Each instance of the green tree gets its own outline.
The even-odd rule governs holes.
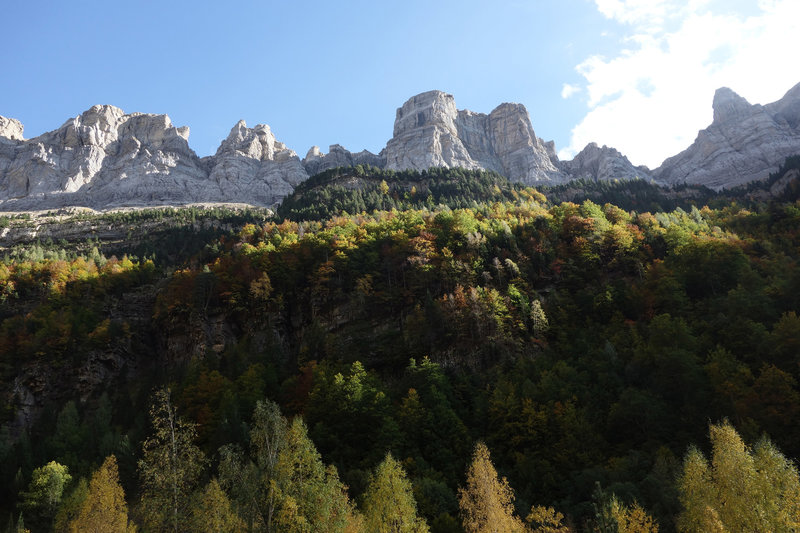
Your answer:
[[[190,530],[200,533],[238,533],[246,530],[243,520],[236,514],[228,497],[221,487],[216,479],[212,479],[205,488],[196,498],[192,508],[190,518],[192,526]]]
[[[258,401],[254,411],[250,436],[250,449],[247,457],[234,445],[223,446],[220,450],[220,483],[231,493],[240,515],[245,521],[250,530],[264,531],[273,532],[273,522],[280,499],[279,487],[276,482],[276,469],[280,450],[284,447],[288,425],[281,413],[278,405],[270,401]]]
[[[81,478],[72,488],[63,499],[54,520],[54,531],[61,532],[69,531],[69,523],[75,519],[78,515],[88,494],[88,483],[86,478]]]
[[[136,527],[128,519],[127,505],[123,489],[119,483],[119,476],[117,462],[115,456],[111,455],[104,462],[98,470],[94,472],[88,486],[88,491],[77,515],[69,524],[69,533],[117,533],[136,532]]]
[[[484,443],[478,442],[475,447],[471,464],[468,469],[466,487],[459,489],[459,502],[464,530],[468,533],[512,533],[523,532],[525,528],[522,522],[514,513],[514,493],[505,478],[500,479],[491,461],[489,451]]]
[[[309,437],[305,423],[298,417],[290,423],[283,417],[278,406],[271,401],[257,403],[251,433],[251,453],[248,459],[231,446],[222,447],[220,472],[225,486],[230,489],[250,528],[255,530],[296,532],[313,531],[328,532],[343,531],[354,518],[354,509],[334,467],[325,467],[318,451]]]
[[[417,506],[413,495],[411,483],[407,478],[402,466],[389,453],[376,469],[371,478],[364,496],[363,508],[366,530],[375,533],[422,533],[428,531],[428,527],[424,519],[417,515]]]
[[[153,432],[143,443],[143,457],[138,464],[142,493],[142,508],[148,528],[160,531],[171,530],[175,532],[186,530],[190,499],[206,462],[204,454],[194,443],[196,436],[196,428],[194,424],[185,421],[177,416],[171,400],[170,389],[163,389],[156,392],[154,402],[150,410],[150,415]]]
[[[800,483],[795,465],[789,460],[767,439],[763,437],[753,449],[746,445],[728,421],[709,427],[712,452],[710,463],[698,448],[691,447],[684,460],[683,471],[679,479],[680,499],[683,509],[678,518],[677,525],[679,531],[688,533],[712,531],[764,531],[781,532],[796,531],[800,524]]]
[[[47,464],[34,470],[28,488],[20,494],[22,500],[20,506],[30,525],[36,529],[49,529],[56,514],[66,487],[72,479],[67,467],[56,462],[52,461]]]

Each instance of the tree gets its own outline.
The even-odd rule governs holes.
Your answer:
[[[133,532],[137,529],[128,519],[127,506],[123,489],[119,483],[118,465],[115,456],[108,456],[99,469],[94,472],[88,486],[88,491],[77,515],[69,524],[69,533],[120,533]]]
[[[680,499],[683,509],[676,522],[680,532],[730,531],[795,531],[800,525],[800,483],[796,467],[766,438],[762,438],[753,449],[745,444],[731,424],[726,421],[720,424],[710,426],[710,438],[712,445],[711,462],[695,446],[690,448],[684,460],[683,471],[679,479]]]
[[[276,467],[275,480],[282,496],[281,509],[278,522],[280,531],[297,532],[310,530],[328,532],[343,531],[352,513],[352,507],[347,496],[345,487],[339,480],[337,470],[332,466],[326,469],[321,460],[321,456],[308,436],[307,429],[301,418],[297,417],[292,422],[286,434],[285,444],[279,452]]]
[[[88,494],[88,484],[86,478],[81,478],[72,488],[68,494],[63,499],[54,520],[54,531],[60,532],[69,531],[69,523],[77,517]]]
[[[230,491],[242,517],[250,530],[256,529],[270,532],[280,497],[275,478],[278,455],[285,442],[288,423],[281,413],[278,405],[270,401],[258,401],[255,407],[250,434],[250,453],[247,457],[233,445],[227,445],[221,448],[220,476],[222,486]]]
[[[552,507],[533,506],[526,520],[531,525],[531,533],[569,533],[569,528],[563,524],[564,517],[562,513],[555,511]]]
[[[484,443],[478,442],[475,447],[471,464],[467,472],[467,487],[459,489],[459,504],[461,511],[463,527],[467,533],[509,533],[523,532],[525,528],[520,519],[514,515],[513,501],[514,497],[513,491],[505,478],[498,479],[498,475],[491,461],[489,451]]]
[[[399,462],[394,459],[388,452],[385,459],[379,464],[371,478],[365,494],[363,507],[366,530],[372,533],[427,533],[428,527],[423,518],[417,516],[417,507],[412,491],[412,486]]]
[[[186,530],[190,498],[206,462],[204,454],[194,443],[196,432],[196,425],[178,418],[171,400],[170,389],[163,389],[156,392],[154,402],[150,410],[150,417],[154,432],[143,443],[143,458],[138,462],[138,467],[142,490],[142,506],[148,527],[159,531],[171,530],[175,532]]]
[[[22,501],[20,506],[29,522],[36,529],[49,529],[60,504],[65,488],[72,479],[67,467],[56,462],[52,461],[47,464],[33,471],[31,481],[27,490],[21,493]]]
[[[250,530],[299,532],[310,531],[336,532],[346,530],[355,520],[355,511],[334,467],[325,467],[318,451],[309,437],[305,423],[299,416],[290,423],[283,417],[276,403],[259,401],[255,409],[250,437],[250,456],[246,457],[232,446],[226,446],[221,449],[220,475],[224,486],[230,490],[238,507]]]
[[[237,533],[246,531],[245,523],[234,511],[230,501],[216,479],[212,479],[208,484],[203,492],[198,495],[191,511],[191,530],[195,532],[212,533]]]

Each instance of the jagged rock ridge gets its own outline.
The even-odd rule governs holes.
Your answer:
[[[114,106],[95,106],[51,132],[25,141],[21,122],[0,116],[0,210],[48,209],[53,207],[80,206],[99,208],[208,202],[240,202],[273,207],[310,175],[338,166],[369,165],[397,170],[451,167],[494,170],[513,181],[528,184],[557,183],[576,178],[599,180],[640,178],[668,184],[695,183],[719,189],[762,178],[775,171],[787,156],[800,153],[800,83],[778,101],[764,106],[752,105],[729,89],[719,89],[714,99],[714,121],[687,150],[665,161],[656,171],[633,166],[627,158],[612,148],[591,143],[571,161],[558,161],[554,144],[536,137],[527,110],[520,104],[503,103],[488,114],[457,109],[452,95],[433,90],[412,97],[397,110],[393,136],[379,154],[350,152],[339,145],[332,145],[326,155],[313,146],[301,162],[295,152],[278,142],[268,126],[261,124],[249,129],[243,120],[236,124],[214,155],[200,159],[188,145],[189,127],[174,127],[167,115],[127,114]]]
[[[765,178],[777,170],[787,157],[800,153],[800,83],[794,87],[780,100],[768,105],[752,105],[729,88],[721,88],[716,91],[713,103],[714,117],[711,125],[700,132],[692,145],[682,152],[665,160],[660,167],[653,172],[654,178],[666,184],[701,184],[718,190]]]

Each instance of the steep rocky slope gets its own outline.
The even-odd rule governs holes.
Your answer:
[[[670,185],[679,183],[700,184],[716,189],[728,188],[752,181],[764,179],[777,170],[786,157],[800,153],[800,83],[778,101],[767,105],[752,105],[729,88],[721,88],[716,91],[713,103],[713,123],[707,128],[700,131],[694,143],[681,153],[667,159],[653,173],[656,179]]]
[[[488,115],[465,110],[458,111],[452,96],[440,91],[429,91],[411,98],[397,111],[393,136],[381,154],[386,160],[386,168],[393,170],[414,169],[420,170],[432,167],[439,167],[493,170],[516,182],[531,184],[543,181],[562,181],[567,177],[554,165],[545,143],[535,135],[526,108],[519,104],[501,104]]]

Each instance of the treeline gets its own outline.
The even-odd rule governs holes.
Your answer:
[[[0,352],[8,370],[2,375],[7,427],[0,444],[3,510],[16,525],[35,470],[56,460],[72,477],[88,479],[113,454],[131,519],[145,530],[167,530],[169,526],[147,525],[140,514],[149,490],[141,470],[156,431],[149,411],[152,390],[169,384],[173,409],[194,431],[191,441],[204,459],[185,508],[208,489],[209,498],[228,499],[235,524],[257,513],[243,510],[244,481],[229,483],[223,473],[229,465],[243,479],[265,479],[252,440],[259,409],[276,404],[305,450],[316,450],[315,487],[302,494],[345,494],[336,516],[367,517],[366,496],[388,454],[402,467],[420,519],[433,531],[476,531],[462,503],[478,440],[491,450],[491,462],[515,498],[502,506],[514,527],[534,527],[529,514],[580,531],[615,527],[622,532],[631,523],[658,524],[661,531],[707,531],[713,523],[734,531],[743,526],[710,499],[726,484],[716,464],[735,474],[753,471],[757,485],[737,493],[738,502],[773,502],[757,510],[762,519],[794,518],[792,461],[800,455],[795,417],[799,412],[800,205],[793,201],[760,206],[691,207],[652,213],[592,202],[551,204],[533,194],[463,209],[421,208],[332,217],[321,221],[271,221],[248,225],[207,245],[194,259],[166,273],[133,259],[114,274],[97,258],[7,263],[3,286],[16,286],[0,326]],[[139,370],[107,388],[58,384],[58,378],[97,361],[114,361],[110,354],[130,356]],[[24,372],[39,394],[61,387],[29,433],[13,434],[20,404],[12,384]],[[297,519],[329,507],[301,503],[300,486],[281,489]],[[92,341],[106,309],[116,309],[119,329]],[[780,470],[779,496],[767,495],[762,460]],[[144,302],[137,321],[112,306],[115,301]],[[700,504],[683,497],[690,464],[694,483],[721,483],[690,491]],[[748,446],[767,432],[775,443]],[[711,428],[712,446],[708,448],[708,421],[731,420]],[[85,305],[95,317],[80,318]],[[721,459],[726,449],[739,459]]]
[[[295,221],[309,220],[316,221],[345,214],[371,213],[376,210],[380,211],[434,208],[447,206],[453,209],[464,208],[475,208],[482,204],[537,198],[543,202],[543,197],[534,190],[512,183],[497,173],[481,170],[434,168],[421,171],[413,170],[395,171],[360,165],[352,168],[342,167],[328,170],[314,176],[299,185],[292,194],[283,200],[277,211],[278,220],[288,219]]]
[[[477,442],[463,484],[458,490],[458,519],[444,512],[429,522],[419,513],[416,492],[403,465],[389,451],[369,474],[367,485],[357,503],[352,500],[334,465],[325,465],[311,438],[302,416],[286,419],[277,404],[268,400],[256,402],[247,445],[228,444],[218,449],[219,463],[215,472],[209,472],[207,457],[195,443],[197,425],[178,416],[168,388],[157,391],[150,409],[150,433],[143,444],[137,471],[141,492],[138,500],[129,507],[120,480],[116,456],[109,454],[89,478],[74,479],[68,467],[53,460],[34,470],[26,490],[20,491],[19,516],[6,527],[8,532],[45,531],[95,531],[129,533],[139,530],[229,533],[240,532],[396,532],[425,533],[431,531],[463,532],[568,533],[577,530],[574,522],[553,508],[533,504],[524,521],[516,514],[514,492],[506,478],[498,475],[486,444]],[[728,421],[710,427],[711,451],[710,460],[695,446],[688,450],[674,486],[682,506],[676,522],[680,531],[791,531],[800,517],[800,481],[796,467],[765,437],[749,448]],[[597,484],[592,496],[592,514],[582,525],[588,530],[629,533],[658,533],[660,524],[635,500],[627,503]]]

